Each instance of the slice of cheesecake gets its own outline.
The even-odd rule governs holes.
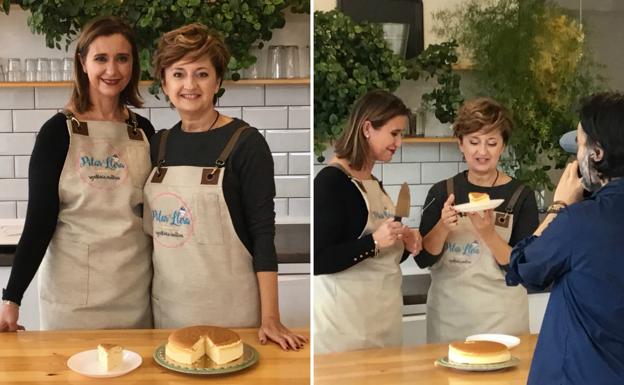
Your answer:
[[[98,352],[98,359],[101,367],[106,371],[110,371],[121,365],[123,356],[123,350],[121,346],[115,344],[111,344],[103,343],[104,344],[99,344],[97,348]]]

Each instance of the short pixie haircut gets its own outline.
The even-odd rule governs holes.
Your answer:
[[[141,73],[140,62],[137,45],[133,31],[130,26],[121,19],[114,16],[108,16],[97,18],[85,25],[78,39],[74,56],[74,85],[71,98],[71,102],[77,112],[82,113],[89,110],[93,105],[89,93],[89,81],[87,73],[84,72],[81,63],[81,57],[84,61],[89,53],[89,48],[93,41],[102,36],[111,36],[116,34],[120,34],[127,40],[131,47],[132,61],[132,73],[131,78],[128,84],[120,94],[119,102],[119,106],[130,105],[138,108],[142,107],[143,103],[139,93],[138,87]]]
[[[605,92],[593,95],[584,102],[580,110],[580,120],[583,131],[587,134],[586,146],[590,149],[598,145],[604,152],[603,158],[599,161],[590,160],[602,179],[610,179],[624,176],[624,94],[617,92]]]
[[[219,33],[199,23],[193,23],[176,29],[166,33],[160,39],[153,61],[155,79],[162,84],[165,78],[164,74],[165,70],[175,63],[184,58],[192,62],[200,59],[205,56],[208,57],[215,69],[217,77],[222,81],[225,75],[230,58],[230,53]]]
[[[513,128],[513,122],[511,114],[503,105],[487,97],[479,97],[465,102],[460,108],[457,116],[453,124],[453,130],[454,136],[458,137],[461,143],[463,136],[482,130],[487,133],[499,129],[502,136],[504,144],[507,144]]]
[[[410,111],[401,99],[387,91],[378,89],[370,91],[357,100],[352,108],[347,125],[343,131],[335,146],[335,151],[337,158],[346,159],[353,168],[360,171],[369,157],[369,146],[368,142],[364,136],[363,128],[366,121],[370,122],[372,127],[377,130],[384,125],[390,120],[398,116],[405,116],[409,118]]]

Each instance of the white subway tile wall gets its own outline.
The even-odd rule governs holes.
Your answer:
[[[266,86],[228,85],[225,94],[219,101],[217,109],[223,114],[244,119],[259,130],[265,136],[273,154],[277,195],[275,201],[276,216],[281,217],[309,217],[310,209],[309,189],[310,183],[310,108],[309,85]],[[65,105],[72,92],[69,88],[16,88],[0,88],[0,218],[22,218],[26,215],[28,194],[28,164],[37,133],[44,122]],[[160,100],[149,94],[147,87],[141,87],[140,91],[145,103],[143,108],[132,110],[151,120],[156,130],[170,127],[179,121],[178,113],[170,107],[163,94],[159,94]]]
[[[404,143],[400,149],[395,154],[391,162],[385,163],[378,162],[373,169],[373,174],[382,181],[384,188],[392,200],[396,203],[400,186],[404,181],[409,184],[411,199],[410,217],[403,219],[403,223],[414,228],[419,227],[422,212],[422,208],[429,190],[435,183],[454,175],[458,172],[467,169],[456,143]],[[313,153],[314,167],[314,176],[320,171],[333,156],[333,151],[330,147],[324,154],[326,161],[322,164],[318,162],[317,157]]]

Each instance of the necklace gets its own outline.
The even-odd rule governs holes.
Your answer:
[[[499,177],[499,171],[497,168],[496,172],[496,176],[491,186],[492,187],[494,187]],[[469,181],[467,182],[473,183],[468,180],[468,176],[469,172],[467,172],[466,177],[466,179]]]
[[[207,131],[211,130],[218,120],[220,116],[220,115],[219,111],[216,111],[217,113],[215,120],[214,120],[207,130]]]

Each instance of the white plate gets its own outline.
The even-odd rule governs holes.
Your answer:
[[[471,212],[482,211],[495,208],[501,205],[504,201],[504,199],[493,199],[488,201],[473,203],[467,203],[453,206],[454,209],[460,212]]]
[[[506,345],[508,349],[510,349],[520,344],[520,339],[516,336],[501,334],[479,334],[475,335],[467,336],[466,341],[489,341],[498,342]]]
[[[100,365],[98,359],[98,353],[97,349],[76,353],[68,359],[67,364],[71,370],[80,374],[90,377],[100,378],[117,377],[128,373],[140,366],[142,362],[141,356],[133,351],[123,350],[122,363],[114,369],[110,371],[105,371]]]

